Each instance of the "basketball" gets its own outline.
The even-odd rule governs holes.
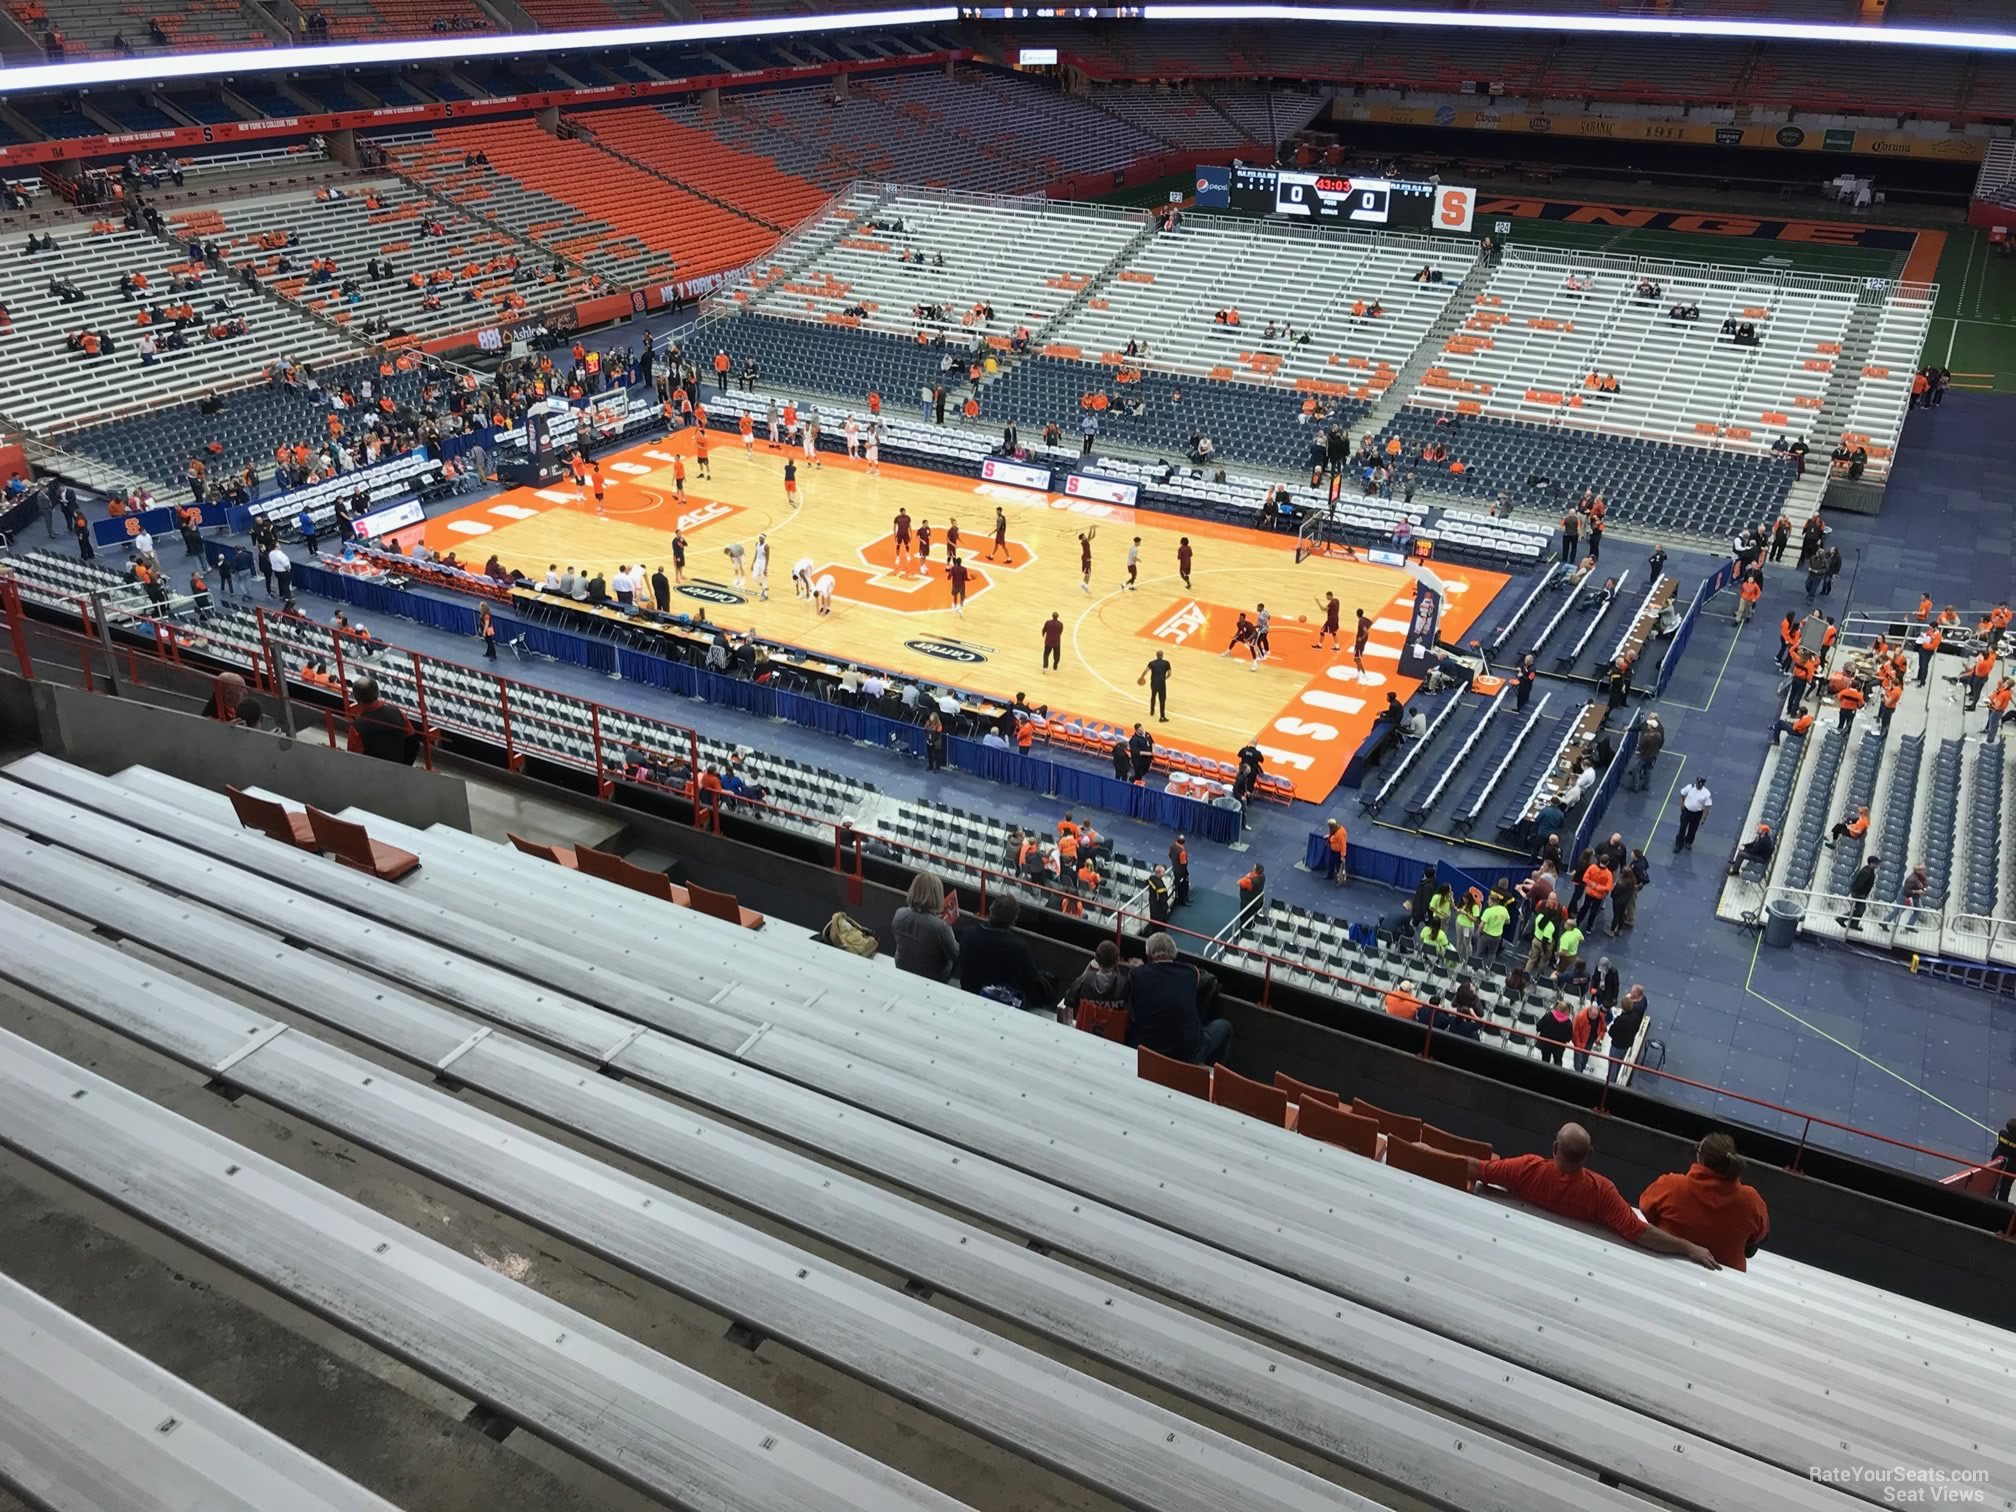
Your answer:
[[[1308,616],[1305,614],[1297,614],[1297,623],[1308,623]]]

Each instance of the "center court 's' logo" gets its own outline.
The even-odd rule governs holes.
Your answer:
[[[683,595],[703,602],[721,605],[741,605],[748,602],[746,596],[730,588],[708,583],[694,583],[690,582],[677,585],[676,591]]]
[[[1209,618],[1207,611],[1194,601],[1187,601],[1149,632],[1152,638],[1180,645],[1187,644],[1191,638],[1200,634],[1208,627]]]
[[[920,638],[905,641],[906,647],[921,654],[961,664],[977,664],[985,662],[987,658],[981,651],[953,641]]]

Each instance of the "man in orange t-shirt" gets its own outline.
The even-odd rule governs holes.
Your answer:
[[[1712,1270],[1721,1268],[1715,1255],[1706,1247],[1643,1221],[1607,1178],[1586,1168],[1594,1144],[1585,1128],[1570,1122],[1557,1131],[1550,1156],[1531,1155],[1483,1160],[1468,1158],[1469,1181],[1501,1187],[1533,1206],[1560,1217],[1606,1227],[1626,1241],[1656,1253],[1679,1256]]]
[[[1705,1247],[1721,1265],[1741,1272],[1769,1234],[1767,1206],[1754,1188],[1740,1181],[1745,1166],[1730,1135],[1718,1133],[1705,1137],[1697,1147],[1695,1160],[1686,1173],[1667,1173],[1650,1182],[1638,1204],[1649,1222],[1662,1231]]]

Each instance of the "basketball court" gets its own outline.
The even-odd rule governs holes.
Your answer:
[[[491,553],[537,582],[550,564],[613,574],[620,566],[672,569],[671,533],[688,538],[686,582],[674,589],[673,607],[767,640],[1007,702],[1017,691],[1056,714],[1129,726],[1149,716],[1139,677],[1158,647],[1170,657],[1169,722],[1153,729],[1163,742],[1226,761],[1253,739],[1302,797],[1320,802],[1335,786],[1390,690],[1404,701],[1419,685],[1396,670],[1416,585],[1401,568],[1318,556],[1296,564],[1293,536],[1178,518],[883,463],[878,477],[862,462],[824,452],[816,469],[795,449],[757,443],[752,457],[733,434],[710,432],[711,481],[699,479],[691,429],[664,443],[644,443],[601,457],[607,494],[602,512],[567,479],[548,489],[518,488],[427,522],[426,544],[479,568]],[[1508,579],[1470,566],[1441,569],[1449,590],[1439,633],[1458,644]],[[1256,666],[1244,649],[1225,657],[1238,613],[1266,604],[1273,618],[1272,656]],[[900,508],[934,534],[928,570],[896,569],[892,520]],[[837,582],[829,617],[792,592],[791,567],[804,557]],[[741,542],[752,561],[757,536],[768,536],[769,599],[751,582],[736,586],[726,546]],[[945,534],[956,521],[969,578],[964,616],[955,612],[945,571]],[[1313,646],[1326,589],[1342,601],[1343,652]],[[1065,623],[1061,667],[1042,670],[1042,625],[1054,610]],[[1355,609],[1375,619],[1362,678],[1349,656]],[[1008,519],[1008,554],[989,562],[996,506]],[[1079,533],[1094,532],[1090,592],[1081,587]],[[1195,553],[1189,590],[1177,571],[1178,541],[1187,535]],[[1142,538],[1138,584],[1126,590],[1126,554],[1134,536]],[[787,456],[799,466],[797,499],[787,499],[782,478]],[[674,492],[674,456],[686,465],[685,498]]]

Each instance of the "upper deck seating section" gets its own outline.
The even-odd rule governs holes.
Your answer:
[[[173,217],[175,230],[221,244],[235,270],[251,265],[266,287],[342,324],[359,328],[376,320],[387,323],[390,334],[430,336],[487,325],[518,310],[586,297],[587,277],[573,270],[556,280],[545,257],[485,224],[422,195],[401,180],[387,178],[343,186],[337,199],[306,191],[242,200],[226,200]],[[391,263],[390,276],[372,277],[367,270],[374,258]],[[310,269],[315,261],[334,262],[334,274],[322,281]],[[283,245],[289,232],[299,235],[297,246]],[[355,297],[346,298],[341,290],[354,283]],[[440,236],[427,233],[429,224],[443,228]],[[505,264],[516,257],[515,272]]]
[[[82,219],[54,227],[55,250],[28,255],[13,241],[0,258],[0,304],[9,314],[4,341],[8,360],[0,363],[0,411],[21,426],[37,430],[62,429],[251,380],[280,356],[294,356],[319,364],[357,350],[336,331],[285,305],[251,293],[214,270],[191,268],[182,248],[142,231],[101,230]],[[151,332],[157,345],[173,325],[166,317],[142,327],[137,318],[157,305],[164,311],[186,301],[194,313],[184,332],[186,345],[144,362],[140,339]],[[94,356],[67,345],[67,337],[85,332],[111,340],[111,349]],[[130,299],[121,294],[125,275],[145,275],[149,285]],[[199,277],[201,286],[187,293],[170,292],[175,277]],[[212,339],[211,331],[241,317],[246,330]],[[83,296],[67,303],[55,284],[65,281]]]
[[[856,88],[893,112],[928,124],[935,134],[961,140],[984,153],[997,151],[1033,168],[1038,177],[1025,187],[1034,190],[1055,175],[1125,167],[1139,158],[1165,150],[1164,143],[1088,103],[1063,94],[1050,85],[1021,77],[988,73],[949,77],[939,72],[922,70],[871,79]]]
[[[523,8],[543,31],[565,31],[665,24],[669,14],[650,0],[519,0]]]
[[[513,231],[590,268],[614,288],[635,288],[739,267],[767,249],[776,239],[771,231],[582,141],[551,137],[528,119],[439,131],[424,142],[392,147],[391,157],[401,172],[480,215],[492,216]],[[481,151],[489,162],[469,167],[466,156]]]
[[[1816,421],[1857,296],[1845,280],[1837,288],[1809,280],[1777,280],[1745,270],[1665,264],[1654,267],[1515,252],[1506,258],[1409,399],[1414,403],[1649,439],[1715,442],[1746,450],[1762,450],[1776,435],[1808,435]],[[1755,327],[1756,344],[1739,344],[1724,327],[1729,322]],[[1592,375],[1617,380],[1616,392],[1601,392],[1590,383]],[[1698,320],[1673,319],[1675,306],[1699,308]],[[1659,289],[1656,297],[1640,297],[1639,286],[1647,278]]]
[[[496,30],[496,22],[472,0],[309,0],[300,8],[303,16],[320,13],[330,39],[341,41],[362,41],[385,36],[422,36],[443,32],[487,32]]]
[[[115,38],[131,53],[259,48],[274,44],[272,35],[252,22],[235,0],[182,0],[176,4],[144,4],[129,0],[39,0],[34,4],[9,4],[15,19],[47,49],[52,38],[61,38],[61,52],[50,51],[48,56],[72,62],[91,55],[120,55]]]
[[[765,225],[780,230],[789,230],[817,211],[831,195],[824,188],[782,170],[771,159],[728,146],[701,127],[698,105],[655,108],[646,106],[599,110],[575,119],[597,142]]]
[[[1172,233],[1158,233],[1145,240],[1111,279],[1051,336],[1053,354],[1119,363],[1129,341],[1145,342],[1147,368],[1307,388],[1368,402],[1389,387],[1475,262],[1470,243],[1344,233],[1207,216],[1190,216]],[[1442,274],[1442,283],[1415,281],[1423,266]],[[1218,321],[1219,312],[1238,314],[1237,326]]]
[[[1236,148],[1266,139],[1250,136],[1243,126],[1231,119],[1200,91],[1114,87],[1100,90],[1092,97],[1100,108],[1169,145],[1206,151]]]
[[[1019,325],[1036,334],[1101,274],[1142,227],[1135,217],[1081,207],[1030,202],[1013,205],[900,192],[881,203],[868,224],[858,224],[822,250],[789,280],[770,287],[753,305],[758,311],[803,320],[828,321],[912,336],[925,329],[943,329],[1005,346]],[[874,222],[901,226],[902,230],[874,230]],[[925,306],[942,307],[942,314],[917,314]]]

